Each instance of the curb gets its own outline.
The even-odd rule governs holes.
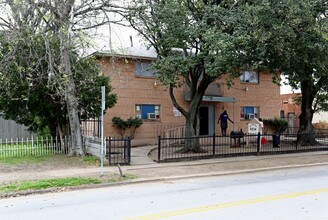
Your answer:
[[[291,165],[279,166],[260,168],[251,169],[239,170],[220,172],[216,172],[201,174],[197,174],[174,176],[154,178],[140,179],[129,180],[120,182],[110,183],[106,183],[89,185],[66,187],[61,187],[53,188],[38,190],[31,190],[21,191],[6,193],[0,193],[0,199],[11,198],[23,196],[36,195],[40,194],[53,193],[57,193],[64,192],[81,190],[102,188],[107,187],[121,186],[126,185],[147,183],[154,182],[169,181],[173,180],[198,178],[207,177],[221,176],[247,173],[262,172],[275,170],[286,169],[290,169],[304,167],[310,167],[328,165],[328,162],[321,162],[323,163],[301,164]]]
[[[201,160],[181,161],[169,163],[154,163],[148,164],[148,163],[122,167],[125,171],[133,170],[146,169],[150,169],[163,168],[170,167],[183,166],[204,165],[216,164],[230,162],[237,162],[254,161],[258,161],[268,159],[283,158],[287,158],[304,157],[318,155],[327,155],[328,157],[328,152],[324,151],[320,151],[316,152],[308,152],[292,154],[281,154],[271,155],[251,156],[233,157],[217,158],[213,158]]]

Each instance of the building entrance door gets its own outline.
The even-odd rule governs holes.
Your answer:
[[[209,105],[211,106],[201,106],[199,111],[200,127],[200,135],[210,135],[214,133],[215,122],[214,107],[214,106]]]

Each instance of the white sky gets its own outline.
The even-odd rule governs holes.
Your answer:
[[[117,49],[129,47],[131,46],[131,42],[130,37],[132,37],[133,46],[141,46],[141,39],[137,34],[135,30],[129,27],[125,27],[113,24],[110,24],[98,30],[95,37],[92,40],[92,44],[94,45],[95,49],[95,50],[106,51],[110,51],[113,49]]]
[[[280,86],[280,94],[289,94],[295,92],[293,93],[297,93],[302,92],[298,89],[299,90],[292,90],[292,88],[290,86],[282,84],[284,83],[282,82],[289,82],[285,79],[286,78],[282,76],[281,79],[282,80],[281,83],[282,86]]]
[[[301,91],[299,90],[295,90],[293,91],[290,86],[286,86],[284,85],[280,87],[280,94],[289,94],[295,92],[293,93],[297,93]]]

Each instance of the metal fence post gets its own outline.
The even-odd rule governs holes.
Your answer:
[[[260,145],[261,141],[260,137],[261,139],[260,132],[258,132],[257,137],[257,155],[259,155],[260,149]]]
[[[107,138],[108,144],[108,154],[109,164],[110,166],[112,162],[111,159],[111,137],[109,137]],[[105,141],[106,143],[106,138]]]
[[[161,136],[158,136],[158,156],[157,154],[158,160],[158,164],[161,160],[160,161],[161,157]]]
[[[128,153],[127,142],[127,138],[123,138],[123,157],[124,163],[125,165],[128,161]]]
[[[298,145],[299,135],[298,133],[296,137],[296,141],[295,146],[297,152],[298,150]]]
[[[131,140],[129,137],[128,141],[128,145],[129,151],[128,149],[129,155],[129,165],[131,162],[131,155],[132,157],[131,152]]]
[[[213,133],[213,138],[212,136],[213,140],[212,143],[213,141],[213,148],[212,153],[213,151],[213,158],[215,155],[215,149],[216,141],[215,140],[216,136],[215,138],[215,133]]]

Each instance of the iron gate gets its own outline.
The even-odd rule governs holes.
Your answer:
[[[109,164],[110,165],[114,165],[118,164],[123,165],[129,165],[131,162],[131,139],[127,138],[117,138],[109,137],[105,139],[106,145],[106,157],[108,158]]]

